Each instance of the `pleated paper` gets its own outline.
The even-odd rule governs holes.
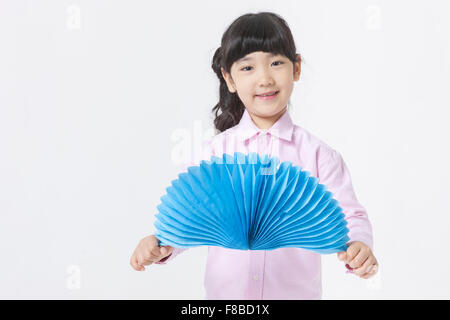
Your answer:
[[[319,179],[288,161],[280,163],[279,158],[255,153],[244,154],[237,152],[232,155],[225,154],[221,157],[212,156],[210,160],[202,160],[199,165],[189,167],[187,171],[180,174],[171,183],[157,208],[159,212],[155,216],[156,236],[162,245],[184,248],[199,246],[220,246],[226,248],[246,250],[271,250],[284,247],[297,247],[323,254],[345,251],[349,240],[344,213],[325,185],[319,183]]]

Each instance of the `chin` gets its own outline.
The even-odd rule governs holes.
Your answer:
[[[267,106],[257,107],[256,109],[257,111],[260,115],[273,116],[282,112],[286,109],[287,105],[282,107],[277,106],[275,107]]]

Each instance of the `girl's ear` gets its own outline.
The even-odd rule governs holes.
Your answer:
[[[236,91],[236,87],[235,89],[234,83],[232,79],[230,74],[228,74],[221,66],[221,71],[222,75],[226,82],[228,89],[231,93],[235,93]]]
[[[301,58],[299,54],[297,54],[297,60],[294,64],[294,81],[298,81],[300,76],[301,70]]]

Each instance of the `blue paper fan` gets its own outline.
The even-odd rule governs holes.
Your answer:
[[[227,248],[246,250],[271,250],[283,247],[297,247],[324,254],[345,251],[349,240],[347,224],[341,208],[325,185],[318,183],[319,179],[312,176],[306,171],[288,161],[280,163],[279,158],[255,153],[244,154],[237,152],[232,156],[224,153],[222,157],[211,157],[211,161],[202,160],[199,165],[190,167],[171,182],[172,186],[167,188],[167,194],[161,197],[161,204],[157,207],[159,211],[155,216],[156,235],[161,244],[181,248],[200,246],[219,246]]]

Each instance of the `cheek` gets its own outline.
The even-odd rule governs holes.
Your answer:
[[[292,74],[290,74],[287,70],[281,74],[280,75],[279,79],[279,83],[283,85],[283,87],[291,87],[293,84],[294,79]]]
[[[242,79],[236,79],[235,81],[235,85],[237,89],[241,96],[246,97],[253,94],[253,91],[250,81],[246,81]]]
[[[242,95],[243,95],[245,99],[251,99],[256,98],[254,90],[254,87],[250,86],[245,86],[241,88]]]
[[[293,87],[293,81],[288,80],[290,81],[285,81],[282,83],[282,87],[284,92],[283,91],[283,95],[290,95],[291,91],[292,93]]]

